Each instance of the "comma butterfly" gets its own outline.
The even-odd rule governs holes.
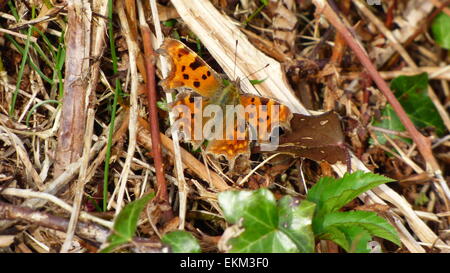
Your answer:
[[[289,108],[272,99],[246,94],[241,94],[237,83],[226,81],[193,51],[181,42],[173,39],[166,39],[158,52],[167,57],[171,65],[171,70],[167,78],[160,83],[167,92],[174,89],[183,90],[188,88],[188,92],[180,92],[171,106],[172,110],[178,106],[183,106],[185,111],[180,111],[176,121],[183,121],[179,128],[183,127],[185,140],[191,142],[197,149],[207,138],[204,131],[208,128],[215,133],[215,138],[209,138],[206,148],[206,152],[216,157],[225,157],[230,164],[230,170],[233,169],[235,160],[240,156],[250,157],[250,140],[256,140],[260,145],[268,142],[276,126],[289,130],[292,114]],[[205,118],[208,106],[214,113],[214,119]],[[231,126],[224,133],[224,129],[228,125],[231,116]],[[258,127],[258,136],[254,135]],[[241,113],[241,121],[237,116]],[[235,109],[242,109],[242,113]],[[194,132],[194,139],[190,138]],[[212,120],[212,124],[207,124]],[[196,129],[200,128],[200,132]]]

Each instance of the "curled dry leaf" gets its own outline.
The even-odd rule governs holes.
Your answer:
[[[315,116],[307,116],[299,114],[295,114],[291,122],[292,131],[280,137],[280,143],[277,149],[269,153],[283,153],[290,154],[296,157],[302,157],[318,161],[326,161],[333,164],[339,161],[343,162],[347,162],[348,151],[344,143],[344,136],[338,115],[334,112],[327,112],[327,113]]]

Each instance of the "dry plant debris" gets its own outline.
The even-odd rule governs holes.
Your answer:
[[[450,117],[450,57],[450,7],[448,1],[402,0],[381,1],[345,0],[195,0],[54,0],[34,1],[6,0],[0,3],[0,252],[243,252],[265,252],[271,249],[280,252],[450,252]],[[234,96],[257,98],[258,105],[279,103],[293,112],[275,150],[267,151],[255,142],[248,146],[247,157],[233,157],[233,163],[210,155],[202,138],[195,149],[171,129],[178,118],[170,110],[181,101],[188,105],[199,95],[215,103],[225,100],[234,105]],[[290,245],[260,243],[260,249],[245,244],[254,234],[274,231],[281,236],[296,238]],[[191,50],[178,49],[179,63],[166,59],[160,48],[165,38],[180,40]],[[247,212],[269,223],[267,230],[245,217]],[[347,230],[338,225],[354,219],[367,221]],[[211,73],[222,81],[213,87],[204,87]],[[167,77],[180,80],[180,84],[160,84]],[[292,217],[306,217],[309,221],[297,226]],[[347,241],[341,238],[355,238],[357,233],[359,241]],[[220,95],[230,90],[234,86],[230,96]],[[259,207],[269,209],[265,215]],[[367,245],[378,245],[375,251]]]

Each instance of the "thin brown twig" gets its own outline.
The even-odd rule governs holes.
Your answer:
[[[449,16],[450,16],[450,9],[444,4],[440,1],[438,0],[430,0],[430,2],[432,2],[435,7],[439,9],[442,9],[442,13],[443,12]]]
[[[170,207],[169,199],[167,189],[167,183],[164,176],[164,170],[161,151],[161,143],[158,116],[156,92],[155,69],[154,62],[155,64],[155,53],[152,46],[151,36],[151,32],[149,27],[144,20],[139,20],[144,49],[144,55],[147,77],[146,86],[149,111],[149,121],[151,129],[152,149],[151,150],[155,168],[158,188],[156,197],[158,201]],[[173,214],[171,209],[169,209],[166,216],[172,219]]]
[[[439,166],[432,153],[430,143],[415,127],[389,87],[380,75],[377,70],[368,57],[362,45],[358,42],[349,29],[342,21],[339,17],[326,1],[322,0],[313,0],[313,3],[316,5],[318,13],[323,14],[330,22],[343,36],[349,46],[353,51],[374,81],[378,87],[384,94],[408,132],[411,136],[425,160],[432,170],[438,170]]]
[[[166,182],[163,176],[163,167],[161,153],[161,147],[159,134],[160,132],[158,118],[158,113],[156,105],[155,74],[154,59],[155,55],[151,45],[150,30],[147,26],[141,26],[141,30],[143,41],[145,56],[146,73],[148,80],[146,83],[147,95],[149,105],[149,122],[151,129],[152,149],[152,153],[155,163],[155,169],[159,188],[158,197],[163,200],[167,200],[167,196]]]
[[[69,220],[67,219],[31,209],[26,207],[17,206],[5,203],[0,201],[0,219],[15,220],[22,220],[45,227],[61,231],[65,231],[69,224]],[[92,223],[78,222],[76,228],[75,233],[81,237],[98,242],[105,242],[109,233],[108,229]]]

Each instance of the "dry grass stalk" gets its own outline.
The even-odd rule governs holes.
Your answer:
[[[117,204],[115,214],[117,215],[121,210],[123,202],[123,198],[132,160],[133,159],[136,146],[137,118],[138,120],[138,102],[137,98],[138,88],[138,73],[136,63],[136,58],[138,50],[138,46],[135,40],[132,39],[130,30],[127,18],[122,1],[117,1],[117,10],[121,24],[123,34],[126,39],[129,55],[129,67],[131,74],[130,103],[129,137],[129,140],[125,164],[121,173],[119,183],[119,192],[117,198]],[[112,199],[108,205],[110,207]]]
[[[86,128],[84,139],[83,153],[81,159],[81,163],[79,175],[75,189],[74,208],[72,211],[66,236],[64,243],[61,249],[62,254],[70,249],[75,231],[82,200],[84,195],[84,185],[88,182],[87,175],[88,166],[90,157],[89,156],[91,148],[95,116],[95,92],[99,77],[100,62],[95,62],[90,68],[90,73],[91,79],[88,84],[86,92],[87,115]],[[93,24],[93,30],[92,49],[91,56],[101,56],[105,46],[105,42],[106,24],[104,20],[101,20],[97,23]],[[107,13],[107,1],[103,1],[95,0],[93,4],[93,12],[106,17]]]
[[[58,136],[58,143],[55,156],[56,160],[54,171],[55,178],[65,171],[65,167],[76,161],[80,158],[83,147],[83,139],[85,131],[86,113],[86,91],[89,79],[90,52],[91,26],[90,22],[91,20],[90,10],[85,10],[90,5],[86,5],[87,1],[73,1],[68,1],[68,27],[65,39],[67,47],[66,53],[65,66],[64,95],[62,103],[62,113],[60,126]]]

